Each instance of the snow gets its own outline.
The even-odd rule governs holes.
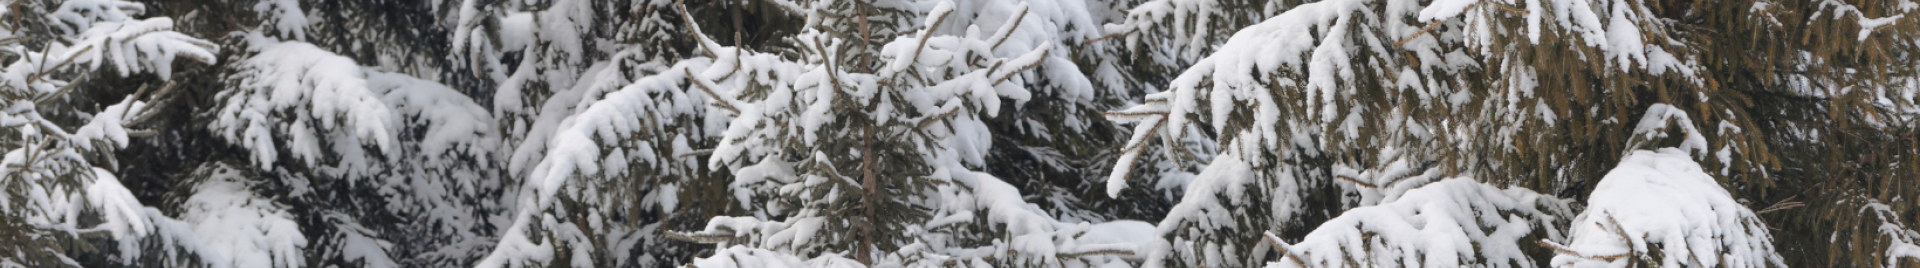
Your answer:
[[[732,170],[735,177],[729,184],[737,203],[756,208],[751,216],[715,216],[700,231],[668,233],[683,240],[716,244],[724,250],[694,263],[698,266],[798,265],[793,260],[803,260],[813,266],[855,265],[849,252],[822,251],[845,242],[849,234],[825,231],[848,228],[844,212],[833,212],[834,202],[849,202],[861,184],[838,167],[849,153],[836,148],[868,135],[842,126],[858,122],[881,125],[876,135],[917,145],[905,159],[932,169],[930,174],[914,177],[929,186],[905,193],[928,217],[926,222],[889,223],[908,230],[894,251],[875,256],[875,266],[978,265],[1006,262],[1033,265],[1101,266],[1121,262],[1137,251],[1143,236],[1113,233],[1147,229],[1151,226],[1140,222],[1099,224],[1060,221],[1022,198],[1020,190],[987,174],[970,171],[968,167],[983,164],[994,141],[982,117],[1000,116],[1003,98],[1018,106],[1034,97],[1026,72],[1060,59],[1054,41],[1041,41],[1051,20],[1025,14],[1054,12],[1053,5],[982,2],[959,3],[933,2],[921,22],[942,26],[904,35],[879,47],[879,70],[869,74],[834,62],[840,56],[809,53],[807,61],[795,62],[777,55],[727,47],[695,33],[714,65],[677,71],[692,81],[686,91],[709,100],[730,118],[707,165]],[[799,37],[813,50],[841,51],[846,41],[809,29]],[[982,22],[1003,22],[992,35],[981,36]],[[939,29],[965,29],[965,36]],[[988,10],[1006,10],[1014,12],[989,15]]]
[[[366,85],[370,93],[380,96],[380,100],[393,112],[392,118],[411,126],[424,126],[424,131],[417,142],[429,163],[445,163],[458,156],[470,156],[484,160],[489,157],[488,153],[498,150],[499,145],[489,142],[497,139],[491,113],[459,92],[444,85],[400,74],[366,70],[365,75]]]
[[[367,86],[366,71],[354,61],[306,43],[296,42],[280,42],[253,35],[249,39],[256,54],[239,63],[240,72],[231,78],[240,90],[222,91],[216,96],[218,104],[217,118],[208,126],[227,142],[249,149],[251,161],[260,166],[274,166],[282,156],[274,134],[291,132],[299,135],[291,143],[315,145],[294,146],[285,152],[287,156],[306,166],[333,164],[349,171],[364,172],[368,159],[345,158],[339,163],[320,163],[329,155],[357,156],[363,146],[374,148],[385,154],[395,154],[394,118],[389,106]],[[328,140],[332,148],[320,148],[317,144],[319,139]]]
[[[145,208],[118,180],[109,170],[93,168],[95,180],[88,188],[86,193],[87,203],[101,215],[103,222],[93,228],[109,230],[113,237],[128,238],[136,238],[146,236],[154,231],[152,220],[145,213]],[[127,253],[123,257],[122,262],[130,262],[134,256],[138,256],[139,252],[134,239],[122,239],[119,244],[120,250]]]
[[[578,200],[597,202],[598,191],[640,195],[636,203],[646,208],[658,208],[670,211],[679,205],[677,187],[669,183],[644,193],[620,193],[626,190],[609,185],[609,180],[625,180],[638,175],[645,180],[664,180],[666,176],[693,176],[681,173],[696,167],[686,155],[688,139],[706,139],[713,127],[711,122],[680,123],[687,118],[696,118],[722,106],[696,95],[701,94],[687,74],[708,68],[712,60],[688,59],[669,67],[646,70],[652,74],[629,79],[622,67],[598,62],[574,87],[548,98],[534,124],[534,130],[526,132],[527,143],[515,149],[509,169],[519,170],[523,165],[528,175],[519,188],[516,211],[509,214],[508,227],[494,250],[475,266],[498,267],[550,262],[557,242],[572,247],[592,246],[585,232],[606,229],[557,222],[554,204],[562,193]],[[618,59],[638,56],[623,51]],[[588,258],[575,258],[575,262],[592,261]],[[570,265],[589,266],[593,263],[575,263]],[[646,240],[664,240],[656,235]],[[588,254],[575,249],[575,254]]]
[[[1420,21],[1427,22],[1435,21],[1440,19],[1451,18],[1462,13],[1479,2],[1471,0],[1445,0],[1441,1],[1434,1],[1421,10],[1418,17]]]
[[[1920,232],[1903,224],[1900,217],[1891,206],[1869,198],[1863,198],[1869,202],[1862,206],[1859,212],[1863,214],[1871,213],[1880,223],[1875,230],[1887,238],[1888,246],[1882,253],[1886,256],[1885,267],[1895,267],[1900,265],[1903,260],[1920,261]]]
[[[304,249],[309,242],[301,232],[299,225],[283,206],[252,192],[250,188],[259,183],[256,179],[243,176],[241,172],[223,164],[216,164],[204,167],[195,173],[204,177],[193,178],[199,181],[192,194],[180,206],[180,219],[190,225],[199,240],[204,242],[213,251],[232,258],[229,264],[233,267],[267,267],[282,268],[301,267],[306,263]]]
[[[0,124],[20,137],[0,167],[31,187],[20,198],[0,200],[34,225],[110,233],[128,263],[139,256],[194,254],[213,267],[288,267],[319,263],[374,267],[425,265],[407,253],[478,262],[476,266],[645,266],[670,257],[628,254],[688,248],[659,247],[668,236],[717,245],[714,254],[692,260],[697,267],[864,267],[847,247],[845,208],[865,188],[848,171],[870,152],[847,148],[871,134],[886,144],[879,161],[911,172],[880,174],[886,180],[912,180],[892,202],[926,215],[923,222],[903,222],[896,248],[878,254],[874,267],[983,266],[1117,267],[1179,265],[1214,267],[1268,266],[1533,266],[1535,245],[1561,245],[1556,265],[1618,265],[1629,258],[1594,258],[1659,251],[1662,264],[1749,266],[1780,263],[1763,226],[1693,161],[1719,161],[1722,175],[1744,148],[1707,139],[1744,131],[1717,113],[1696,114],[1694,103],[1651,103],[1640,118],[1607,119],[1608,124],[1635,123],[1626,150],[1673,146],[1656,152],[1634,151],[1596,188],[1592,207],[1568,226],[1569,202],[1514,187],[1441,176],[1433,147],[1511,149],[1532,125],[1575,126],[1601,108],[1575,107],[1569,115],[1540,97],[1556,91],[1524,62],[1491,60],[1496,38],[1576,36],[1587,43],[1569,44],[1607,69],[1702,81],[1698,60],[1656,32],[1668,30],[1642,3],[1626,0],[1576,1],[1270,1],[1151,0],[1134,7],[1091,11],[1086,5],[1128,5],[1085,1],[898,1],[873,3],[886,13],[878,48],[844,37],[850,16],[830,2],[770,0],[770,4],[806,21],[782,41],[799,49],[762,51],[714,40],[699,25],[654,13],[668,1],[645,1],[615,11],[596,1],[433,1],[434,15],[451,37],[448,64],[397,71],[386,57],[368,67],[335,44],[309,45],[307,26],[325,22],[288,0],[254,1],[260,25],[227,36],[240,50],[222,54],[214,43],[172,31],[172,18],[138,18],[148,10],[141,4],[103,0],[68,0],[49,15],[61,39],[36,43],[0,76],[6,96],[55,97],[81,73],[154,74],[167,81],[179,56],[210,63],[219,55],[232,60],[203,124],[242,159],[207,170],[269,171],[276,182],[230,172],[188,178],[179,221],[141,203],[110,171],[114,152],[132,143],[144,112],[163,103],[132,96],[78,115],[82,126],[63,126],[65,113],[31,101],[7,100]],[[1165,219],[1151,223],[1044,210],[1030,191],[979,171],[1007,149],[1035,154],[1048,172],[1083,172],[1064,149],[1026,146],[993,150],[1011,140],[1079,138],[1128,135],[1105,180],[1107,197],[1120,198],[1133,177],[1157,177],[1150,191],[1184,191]],[[717,205],[688,203],[706,176],[720,176],[741,215],[716,216],[695,232],[666,231],[663,223],[625,224]],[[296,199],[344,192],[372,194],[329,201],[377,206],[403,218],[406,226],[365,226],[346,209],[319,208],[331,214],[300,215],[269,187],[283,187]],[[1879,233],[1896,241],[1884,251],[1890,262],[1920,256],[1917,234],[1884,205],[1862,210],[1886,217]],[[1904,14],[1871,19],[1847,5],[1832,14],[1870,28],[1897,24]],[[1296,243],[1239,239],[1274,229],[1314,228]],[[1105,117],[1132,125],[1130,133],[1079,117],[1116,105],[1128,106]],[[688,39],[698,44],[690,59],[649,39]],[[1492,123],[1436,119],[1435,112],[1476,113]],[[1511,74],[1491,83],[1459,80],[1466,71]],[[1313,195],[1327,195],[1331,211],[1308,211]],[[1876,92],[1879,106],[1895,103],[1887,89],[1843,88]],[[314,189],[341,177],[350,180],[346,189]],[[1134,54],[1097,41],[1124,38]],[[1525,17],[1523,26],[1490,20],[1494,16]],[[1353,104],[1364,97],[1395,101],[1397,105]],[[1302,221],[1342,212],[1317,228]],[[398,238],[425,232],[436,241],[406,241]],[[1117,99],[1137,92],[1150,92],[1136,104]],[[99,226],[74,226],[97,213]],[[179,248],[134,247],[163,241]],[[1390,86],[1385,94],[1357,85]],[[1524,13],[1492,5],[1524,5]],[[80,185],[52,184],[78,177]]]
[[[337,239],[345,241],[335,248],[342,251],[341,256],[350,261],[358,261],[359,267],[376,268],[384,268],[401,267],[389,257],[389,250],[394,246],[391,242],[371,237],[371,231],[367,230],[356,225],[352,225],[348,230],[339,233]]]
[[[1293,220],[1303,213],[1302,204],[1306,202],[1301,189],[1309,189],[1307,184],[1313,183],[1291,169],[1281,168],[1274,174],[1264,174],[1251,165],[1236,151],[1227,151],[1219,156],[1188,184],[1183,199],[1168,211],[1167,217],[1159,222],[1154,233],[1166,239],[1144,247],[1150,267],[1157,267],[1171,261],[1177,261],[1190,266],[1225,267],[1244,264],[1236,263],[1243,259],[1231,256],[1252,256],[1263,252],[1240,252],[1255,249],[1257,241],[1244,241],[1188,240],[1180,237],[1201,237],[1201,232],[1253,232],[1265,225],[1247,226],[1241,222],[1264,220],[1282,224]],[[1263,200],[1252,200],[1248,194],[1254,190],[1280,193]],[[1236,140],[1229,147],[1243,146],[1244,142]]]
[[[164,79],[171,76],[171,67],[176,57],[185,57],[212,64],[219,47],[210,42],[173,31],[174,20],[164,17],[137,19],[131,18],[145,11],[144,4],[107,0],[76,0],[65,1],[52,13],[46,15],[61,22],[50,26],[66,33],[64,37],[71,47],[57,45],[45,52],[59,54],[60,58],[48,59],[36,68],[61,67],[65,64],[49,64],[68,61],[75,66],[86,66],[90,69],[97,69],[103,66],[110,66],[122,76],[129,76],[138,73],[152,72]],[[34,72],[53,71],[47,69]],[[24,59],[18,62],[30,62]]]
[[[1645,148],[1648,143],[1654,143],[1669,136],[1669,127],[1677,125],[1684,136],[1676,148],[1703,157],[1707,156],[1710,152],[1707,141],[1704,135],[1695,124],[1685,110],[1663,103],[1649,105],[1643,117],[1636,126],[1633,132],[1633,139],[1627,148]]]
[[[306,28],[310,22],[305,13],[301,10],[298,2],[294,0],[260,0],[252,6],[253,11],[257,13],[262,21],[267,21],[282,37],[294,40],[306,40]]]
[[[76,0],[58,2],[58,7],[15,5],[0,10],[21,23],[29,23],[49,32],[9,31],[0,35],[12,40],[36,40],[41,43],[30,47],[19,42],[7,42],[1,49],[15,56],[0,73],[0,92],[7,96],[0,122],[7,127],[7,147],[0,173],[9,174],[0,181],[7,186],[10,197],[0,202],[11,222],[26,225],[7,235],[30,235],[34,241],[65,244],[71,242],[111,244],[112,261],[127,266],[140,259],[185,266],[228,267],[220,262],[228,256],[210,251],[184,224],[143,203],[109,170],[119,168],[114,155],[130,143],[134,131],[128,130],[153,112],[142,96],[87,95],[99,101],[120,101],[104,106],[61,105],[81,94],[67,92],[92,77],[109,76],[103,68],[112,69],[123,77],[149,73],[164,81],[171,78],[173,61],[179,56],[211,64],[218,47],[207,41],[173,31],[174,21],[164,17],[134,19],[147,11],[143,4],[122,1]],[[43,250],[38,257],[55,259],[67,265],[78,265],[65,250],[31,245],[14,245],[14,250]],[[12,257],[0,263],[19,265]],[[156,99],[167,91],[145,96]],[[44,14],[25,14],[21,11],[48,12]]]
[[[1574,219],[1568,241],[1555,250],[1560,253],[1551,260],[1556,267],[1619,267],[1635,260],[1669,267],[1687,266],[1706,267],[1765,267],[1784,266],[1782,258],[1776,253],[1767,227],[1751,210],[1737,202],[1682,149],[1663,148],[1657,151],[1633,151],[1595,185],[1587,203],[1587,209]],[[1663,258],[1651,259],[1654,253]]]
[[[713,256],[696,259],[690,264],[695,267],[716,268],[798,268],[815,267],[794,256],[763,249],[749,248],[742,246],[735,246],[717,250]]]
[[[1352,209],[1322,224],[1297,243],[1287,245],[1282,260],[1267,263],[1269,267],[1343,267],[1366,266],[1393,267],[1531,267],[1535,262],[1524,252],[1535,243],[1525,238],[1534,237],[1553,240],[1566,239],[1561,230],[1573,212],[1567,201],[1521,189],[1503,189],[1468,178],[1448,178],[1407,191],[1390,201],[1373,206]]]

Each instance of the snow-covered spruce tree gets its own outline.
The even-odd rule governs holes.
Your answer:
[[[464,1],[449,9],[455,30],[453,47],[459,66],[479,76],[479,84],[499,87],[474,91],[477,99],[489,100],[507,147],[502,149],[507,186],[498,198],[508,210],[495,219],[500,242],[477,265],[550,265],[666,267],[689,261],[709,247],[668,239],[661,230],[698,228],[709,217],[727,212],[725,172],[712,172],[699,148],[710,148],[725,123],[688,85],[680,64],[701,65],[710,60],[686,60],[696,46],[684,26],[683,13],[668,1]],[[767,35],[784,31],[777,21],[786,12],[765,3],[718,1],[691,4],[686,11],[700,17],[760,27],[743,35],[728,35],[726,40],[743,39],[764,42]]]
[[[1122,261],[1106,254],[1133,252],[1133,241],[1116,237],[1144,229],[1145,223],[1117,222],[1097,225],[1064,223],[1020,200],[1018,190],[994,177],[967,169],[984,161],[993,136],[982,120],[997,114],[1004,98],[1020,103],[1031,97],[1018,74],[1041,65],[1054,50],[1045,42],[1022,54],[1002,57],[995,52],[1020,25],[1009,21],[992,33],[971,25],[964,35],[935,34],[954,14],[955,4],[944,1],[929,6],[884,2],[814,2],[810,6],[782,3],[809,22],[788,44],[802,52],[798,61],[773,54],[720,45],[703,34],[693,35],[713,60],[707,67],[682,69],[693,85],[733,118],[709,162],[733,171],[734,195],[754,215],[715,218],[701,231],[672,234],[692,240],[719,244],[722,250],[693,264],[702,267],[731,267],[739,265],[799,265],[802,260],[817,266],[937,266],[959,264],[1046,265],[1096,265]]]
[[[613,23],[621,29],[611,43],[617,43],[613,59],[578,77],[572,93],[553,93],[540,109],[519,108],[542,112],[515,155],[515,172],[535,181],[560,180],[567,190],[531,210],[530,217],[554,217],[556,226],[526,225],[510,229],[508,239],[533,238],[523,243],[525,251],[554,252],[520,256],[513,250],[500,251],[501,258],[551,263],[575,261],[605,264],[627,264],[625,247],[646,250],[655,264],[694,250],[659,241],[656,223],[673,220],[649,214],[713,215],[721,208],[731,204],[710,189],[725,189],[725,174],[701,171],[706,167],[675,162],[703,160],[704,151],[691,148],[709,148],[725,122],[701,119],[727,111],[707,106],[704,100],[687,101],[683,91],[705,96],[687,83],[676,64],[699,68],[709,63],[681,62],[669,47],[697,48],[676,25],[679,14],[661,13],[664,1],[629,4],[628,11],[651,20]],[[1025,133],[1024,146],[995,146],[982,157],[992,159],[1011,154],[1035,157],[1019,160],[1031,167],[1052,169],[1051,177],[1035,176],[1025,186],[1046,186],[1049,178],[1069,178],[1068,187],[1092,188],[1083,169],[1105,167],[1106,160],[1085,160],[1104,154],[1097,145],[1114,139],[1094,136],[1083,142],[1081,132],[1112,136],[1111,123],[1088,120],[1093,113],[1110,108],[1122,98],[1096,93],[1088,77],[1098,76],[1116,86],[1125,79],[1116,63],[1097,56],[1070,57],[1075,53],[1050,53],[1031,71],[1003,82],[1037,89],[1046,101],[1004,102],[995,108],[1015,113],[990,120],[990,131]],[[963,33],[971,26],[988,29],[1010,28],[994,55],[1025,55],[1040,44],[1100,46],[1083,42],[1094,35],[1085,7],[1073,2],[1021,3],[1009,1],[960,3],[935,33]],[[688,3],[689,13],[720,33],[708,36],[715,41],[775,54],[799,55],[807,49],[789,41],[805,20],[789,3],[774,1]],[[492,6],[473,1],[476,16],[460,24],[469,26],[468,55],[475,61],[496,60],[503,64],[513,59],[487,50],[520,50],[526,45],[511,43],[529,39],[502,39],[508,43],[481,42],[492,36],[512,36],[511,30],[540,27],[516,26],[513,22],[544,23],[525,19],[511,4]],[[1052,194],[1042,206],[1052,212],[1073,214],[1067,218],[1105,221],[1111,217],[1089,212],[1071,188],[1040,187]],[[547,67],[521,65],[511,76],[539,74]],[[1090,75],[1078,65],[1101,63],[1107,74]],[[883,28],[902,22],[870,22],[881,32],[902,32]],[[967,162],[967,168],[996,167],[1001,163]],[[619,222],[641,223],[639,227],[614,232]],[[839,24],[840,31],[857,31],[857,21]],[[578,156],[584,153],[601,161],[550,158]],[[1011,168],[999,170],[1022,177],[1033,174]],[[603,122],[650,122],[630,125],[607,125]],[[602,210],[607,206],[636,206],[630,209]],[[579,235],[548,232],[579,229]],[[981,139],[979,147],[1004,139]],[[532,77],[508,82],[527,83],[541,78]],[[521,95],[526,106],[537,95]],[[909,9],[925,9],[928,3],[917,3]],[[696,226],[681,226],[674,229],[700,229]],[[551,238],[556,244],[536,243]],[[508,56],[545,53],[532,51]],[[541,16],[569,15],[548,12]],[[583,133],[596,139],[579,139]],[[579,168],[551,164],[569,163]]]
[[[167,82],[179,57],[210,64],[218,48],[210,43],[172,30],[173,20],[163,17],[138,19],[146,9],[144,5],[120,1],[22,1],[9,3],[0,13],[12,19],[0,23],[0,50],[8,54],[0,71],[0,100],[6,108],[0,115],[0,148],[7,151],[0,164],[0,187],[7,195],[0,203],[0,266],[69,267],[88,265],[222,266],[228,255],[204,247],[191,229],[135,198],[110,170],[117,166],[115,154],[134,138],[153,135],[154,130],[145,128],[157,107],[173,102],[174,83]],[[73,90],[100,77],[128,77],[150,73],[168,86],[142,86],[131,94],[120,88],[106,95],[121,99],[100,108]]]
[[[387,71],[429,72],[420,66],[391,62],[373,62],[371,66],[302,40],[314,40],[305,9],[294,1],[260,1],[225,11],[256,15],[241,21],[255,26],[238,29],[225,42],[235,50],[223,56],[217,84],[224,87],[211,95],[206,107],[196,107],[195,123],[218,142],[239,153],[219,154],[213,162],[203,163],[201,170],[232,170],[267,179],[244,183],[242,188],[284,205],[286,214],[301,227],[294,231],[306,241],[296,255],[306,259],[290,262],[293,266],[326,265],[371,267],[422,266],[459,266],[477,258],[487,244],[483,238],[493,228],[486,219],[501,210],[493,196],[499,195],[500,143],[491,113],[458,90],[407,74]],[[204,200],[200,196],[229,194],[220,186],[195,183],[220,183],[203,171],[186,174],[169,197],[186,200]],[[234,203],[231,207],[180,207],[181,213],[223,215],[221,209],[248,210],[250,201]],[[225,221],[195,222],[210,227]]]
[[[1018,23],[995,53],[1003,55],[1019,55],[1043,43],[1070,53],[1049,54],[1041,65],[1026,73],[1023,86],[1032,93],[1029,101],[1002,103],[1003,114],[986,120],[995,137],[984,166],[976,167],[1024,189],[1036,204],[1066,219],[1106,220],[1115,219],[1149,219],[1159,217],[1172,198],[1161,197],[1172,191],[1154,191],[1162,188],[1147,184],[1141,185],[1151,197],[1123,202],[1094,194],[1102,186],[1099,173],[1110,168],[1114,154],[1109,148],[1124,140],[1124,129],[1100,117],[1101,112],[1117,108],[1130,98],[1131,91],[1146,86],[1124,63],[1126,51],[1103,42],[1086,42],[1099,37],[1099,9],[1107,8],[1106,3],[1074,1],[1001,1],[957,1],[955,11],[936,33],[963,34],[968,27],[977,25],[983,29],[997,29],[1009,23]],[[1159,177],[1157,169],[1144,172]]]
[[[1759,47],[1748,42],[1717,42],[1802,32],[1776,18],[1770,2],[1703,5],[1680,2],[1612,1],[1439,1],[1423,3],[1396,1],[1327,1],[1282,7],[1278,14],[1238,33],[1169,83],[1168,92],[1146,96],[1146,104],[1109,114],[1114,119],[1140,123],[1120,162],[1131,162],[1137,147],[1157,136],[1174,141],[1197,127],[1219,134],[1222,155],[1189,186],[1185,198],[1159,227],[1166,241],[1149,264],[1185,266],[1252,266],[1268,258],[1257,233],[1320,224],[1286,214],[1304,209],[1377,204],[1381,191],[1401,186],[1407,176],[1436,170],[1445,175],[1468,174],[1488,182],[1580,196],[1630,150],[1679,147],[1716,176],[1722,187],[1757,190],[1772,186],[1772,172],[1782,168],[1758,122],[1754,97],[1793,88],[1791,83],[1750,83],[1748,76],[1785,74],[1767,63],[1842,69],[1827,59],[1851,59],[1857,50],[1812,46],[1795,48]],[[1869,89],[1786,92],[1789,96],[1828,97],[1821,106],[1849,122],[1885,122],[1913,103],[1902,80],[1800,72],[1780,79],[1816,85],[1827,82]],[[1236,13],[1214,9],[1212,3],[1172,1],[1141,4],[1126,23],[1107,26],[1111,34],[1132,38]],[[1353,193],[1327,201],[1300,201],[1317,193],[1306,186],[1337,184]],[[1851,13],[1849,4],[1806,5],[1802,10],[1817,14]],[[1219,217],[1245,214],[1249,205],[1273,212],[1271,221]],[[1756,63],[1742,50],[1802,56]],[[1112,185],[1125,185],[1126,169],[1115,169]],[[1887,74],[1901,74],[1907,67],[1875,67]],[[1767,243],[1767,239],[1725,239],[1730,242]],[[1894,25],[1870,21],[1861,15],[1866,26]],[[1865,41],[1874,30],[1864,30],[1856,37]]]
[[[1790,266],[1908,267],[1920,264],[1912,252],[1914,220],[1920,213],[1920,185],[1910,178],[1920,177],[1920,139],[1916,139],[1916,84],[1920,71],[1912,63],[1920,47],[1911,41],[1920,36],[1920,25],[1911,19],[1918,6],[1910,1],[1758,1],[1743,9],[1765,18],[1767,23],[1737,38],[1777,42],[1729,42],[1740,51],[1729,57],[1729,65],[1756,65],[1768,68],[1736,69],[1731,74],[1752,79],[1729,80],[1732,87],[1755,88],[1756,115],[1766,120],[1761,126],[1782,165],[1772,169],[1768,187],[1729,188],[1737,198],[1745,199],[1775,228],[1776,242]]]

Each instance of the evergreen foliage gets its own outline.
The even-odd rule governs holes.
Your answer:
[[[1538,0],[1061,0],[368,0],[298,1],[0,0],[0,241],[0,267],[1423,267],[1778,267],[1787,266],[1906,267],[1920,265],[1920,116],[1919,3],[1909,0],[1720,1]]]

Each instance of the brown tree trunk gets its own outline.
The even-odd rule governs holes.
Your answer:
[[[877,183],[876,168],[874,163],[876,156],[874,152],[874,133],[872,127],[865,128],[862,149],[862,187],[866,191],[861,200],[863,209],[862,216],[864,223],[860,228],[862,240],[860,247],[856,251],[859,261],[864,265],[872,266],[871,253],[873,246],[874,230],[874,217],[875,213],[874,208],[878,204],[879,193]]]

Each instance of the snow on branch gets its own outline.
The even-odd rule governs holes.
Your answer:
[[[228,78],[238,89],[219,92],[216,119],[208,126],[224,140],[248,149],[252,162],[261,167],[272,167],[283,154],[308,166],[337,165],[348,172],[364,172],[375,160],[365,158],[364,147],[372,147],[384,154],[395,154],[394,114],[381,97],[368,87],[367,70],[350,59],[303,42],[280,42],[253,35],[255,54],[237,65],[239,71]],[[337,163],[320,163],[330,155],[346,156]]]
[[[1669,138],[1671,132],[1677,132],[1683,135],[1675,148],[1704,157],[1709,151],[1708,143],[1703,133],[1695,124],[1686,110],[1664,103],[1656,103],[1648,107],[1645,114],[1633,131],[1633,135],[1627,146],[1628,150],[1641,149],[1653,149],[1659,147],[1659,142]]]
[[[191,235],[181,231],[182,224],[141,203],[109,170],[119,168],[113,154],[130,143],[130,138],[153,135],[153,130],[129,129],[154,117],[158,106],[165,105],[176,88],[172,82],[155,92],[145,84],[132,95],[118,96],[121,100],[101,108],[60,101],[88,78],[101,76],[101,66],[112,66],[122,77],[147,72],[168,80],[175,57],[184,57],[211,64],[218,47],[209,42],[173,31],[173,20],[165,18],[134,19],[146,10],[143,4],[122,1],[66,0],[48,14],[31,14],[36,8],[16,3],[0,13],[16,20],[36,20],[51,28],[49,33],[18,29],[1,33],[0,50],[12,56],[0,74],[0,99],[4,99],[0,122],[8,139],[3,143],[8,147],[0,168],[0,183],[21,201],[0,202],[8,216],[21,220],[28,232],[55,231],[55,236],[105,240],[117,244],[118,262],[129,265],[146,250],[156,248],[163,252],[143,254],[179,265],[188,265],[187,257],[201,260],[203,265],[225,257],[205,250]],[[43,117],[43,113],[80,115],[80,126],[61,126],[70,121]],[[30,39],[41,44],[30,47],[19,42]],[[82,215],[97,215],[97,220],[82,221]],[[64,259],[66,252],[48,252]]]
[[[595,87],[611,87],[611,92],[593,92],[579,100],[579,111],[565,117],[551,137],[544,140],[544,156],[531,170],[529,179],[522,185],[518,211],[493,252],[475,265],[482,267],[499,267],[527,261],[543,262],[549,259],[554,243],[582,244],[588,242],[560,236],[561,241],[535,234],[565,227],[541,223],[553,221],[553,215],[548,213],[563,191],[574,198],[592,197],[595,193],[581,190],[606,188],[602,179],[622,178],[632,172],[654,176],[673,176],[672,167],[695,167],[695,161],[680,159],[694,151],[685,144],[689,138],[700,138],[698,133],[677,133],[669,123],[703,113],[710,100],[692,95],[700,83],[692,70],[710,68],[713,60],[698,58],[681,61],[654,74],[627,81],[617,66],[600,69]],[[668,185],[639,203],[658,205],[671,211],[678,201],[677,193]]]
[[[207,163],[195,170],[191,179],[196,181],[190,195],[179,205],[181,221],[188,223],[199,240],[203,241],[208,249],[232,259],[220,260],[233,267],[291,268],[304,266],[308,240],[286,207],[253,191],[254,185],[261,183],[259,178],[248,177],[248,172],[224,163]]]
[[[165,79],[172,73],[171,67],[175,57],[185,57],[205,63],[214,63],[214,53],[219,48],[210,42],[173,31],[174,21],[165,17],[138,19],[132,18],[146,10],[143,4],[111,0],[74,0],[63,2],[48,18],[58,22],[53,26],[67,35],[62,37],[71,43],[72,49],[56,48],[49,51],[65,51],[56,64],[49,66],[49,62],[41,62],[41,68],[63,66],[67,63],[87,64],[95,70],[108,61],[121,76],[150,71]]]
[[[1658,151],[1633,151],[1621,163],[1597,183],[1588,201],[1588,208],[1575,218],[1566,244],[1544,241],[1559,253],[1551,262],[1557,267],[1617,267],[1631,263],[1669,267],[1784,267],[1784,261],[1775,251],[1767,226],[1749,209],[1735,200],[1682,149],[1663,148]]]
[[[1888,238],[1889,246],[1883,251],[1886,258],[1885,267],[1897,267],[1903,259],[1914,261],[1920,261],[1920,232],[1903,225],[1900,217],[1891,206],[1868,198],[1868,203],[1861,208],[1860,213],[1871,213],[1880,223],[1876,231]]]
[[[1335,188],[1325,187],[1331,182],[1317,181],[1304,172],[1288,167],[1277,167],[1269,173],[1255,167],[1236,151],[1225,151],[1186,185],[1183,199],[1169,210],[1153,232],[1158,241],[1143,244],[1145,263],[1150,267],[1226,267],[1259,265],[1258,261],[1250,258],[1264,255],[1271,250],[1268,243],[1256,239],[1259,233],[1275,227],[1287,228],[1298,227],[1300,218],[1311,211],[1307,206],[1314,191],[1308,190],[1335,189],[1332,194],[1345,194]],[[1238,233],[1250,235],[1210,235],[1217,233]],[[1226,147],[1238,147],[1242,141],[1234,141]]]
[[[1275,246],[1285,249],[1284,261],[1269,262],[1268,267],[1351,267],[1364,266],[1387,267],[1532,267],[1536,262],[1527,252],[1541,250],[1529,237],[1556,241],[1565,239],[1561,231],[1573,213],[1567,201],[1520,188],[1503,189],[1468,178],[1452,178],[1435,182],[1408,191],[1395,200],[1374,206],[1351,209],[1324,223],[1295,244],[1285,245],[1269,239]]]
[[[1426,3],[1401,1],[1339,0],[1299,4],[1242,29],[1218,45],[1194,44],[1214,50],[1171,79],[1163,92],[1148,94],[1142,103],[1107,115],[1112,120],[1139,124],[1109,178],[1109,192],[1118,192],[1145,136],[1164,136],[1166,140],[1184,140],[1186,133],[1219,133],[1218,144],[1245,141],[1222,150],[1248,150],[1242,154],[1260,165],[1281,159],[1261,159],[1263,155],[1290,156],[1394,148],[1418,152],[1437,151],[1442,154],[1408,156],[1415,163],[1445,158],[1446,150],[1425,150],[1437,144],[1472,144],[1464,147],[1497,147],[1519,151],[1511,145],[1526,141],[1521,132],[1568,125],[1557,122],[1572,114],[1563,100],[1594,93],[1535,92],[1545,80],[1520,51],[1552,51],[1596,56],[1587,59],[1599,77],[1649,77],[1706,87],[1697,58],[1686,53],[1688,43],[1660,33],[1671,23],[1648,10],[1643,0],[1566,1],[1445,0]],[[1245,3],[1167,0],[1144,3],[1130,11],[1126,24],[1108,24],[1107,31],[1114,34],[1199,28],[1213,18],[1260,17],[1215,10]],[[1705,136],[1690,136],[1688,147],[1707,154]],[[1571,46],[1539,42],[1540,34],[1573,40]],[[1713,114],[1726,125],[1743,124],[1741,116]],[[1498,123],[1467,125],[1460,116],[1475,116]],[[1732,147],[1725,147],[1721,163],[1735,161]],[[1448,168],[1463,169],[1472,164],[1447,162]],[[1627,120],[1598,118],[1578,118],[1582,122]],[[1630,88],[1626,82],[1603,87]],[[1597,109],[1628,109],[1613,104]],[[1717,128],[1738,133],[1739,126]],[[1678,103],[1674,107],[1696,107],[1690,103]],[[1440,133],[1445,128],[1459,133]]]

